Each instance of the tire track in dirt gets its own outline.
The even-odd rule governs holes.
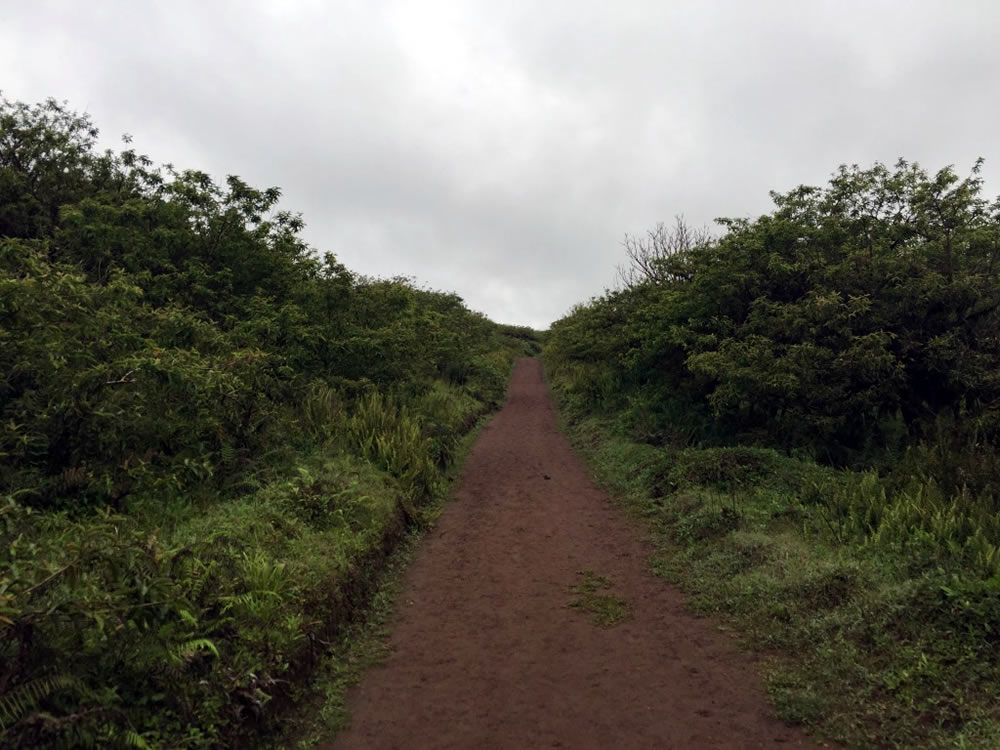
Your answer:
[[[348,698],[353,723],[326,746],[327,750],[549,748],[816,748],[814,741],[774,717],[749,659],[709,621],[686,612],[681,595],[648,572],[648,549],[603,492],[596,488],[558,428],[555,409],[537,360],[523,359],[515,367],[506,405],[483,431],[469,458],[456,495],[424,542],[407,572],[394,617],[390,658],[367,673]],[[631,618],[607,630],[593,625],[586,613],[567,607],[582,569],[607,577],[631,609]]]

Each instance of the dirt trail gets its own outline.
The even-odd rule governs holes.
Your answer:
[[[392,653],[385,664],[370,671],[349,698],[353,724],[326,747],[334,750],[548,748],[814,748],[818,745],[773,717],[749,660],[708,621],[684,611],[681,596],[647,571],[648,548],[592,482],[557,427],[555,410],[536,359],[517,362],[506,406],[483,431],[468,460],[460,487],[408,570],[391,637]],[[613,592],[629,604],[633,617],[609,629],[593,625],[587,613],[567,606],[585,568],[613,581]]]

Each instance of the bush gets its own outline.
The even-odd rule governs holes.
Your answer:
[[[90,120],[53,101],[32,106],[0,100],[0,745],[194,748],[247,746],[259,728],[273,725],[331,638],[364,605],[383,559],[421,503],[440,492],[462,436],[501,401],[514,357],[539,345],[534,332],[497,325],[467,308],[458,295],[419,288],[409,279],[372,280],[353,275],[330,255],[319,257],[300,237],[302,218],[278,207],[279,188],[256,189],[231,175],[221,185],[202,172],[159,168],[133,150],[95,152],[97,130]]]

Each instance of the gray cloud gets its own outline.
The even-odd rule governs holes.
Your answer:
[[[110,143],[125,131],[154,159],[283,187],[286,207],[304,212],[310,244],[336,255],[352,269],[370,275],[412,275],[427,286],[455,291],[494,319],[542,327],[613,282],[622,238],[682,212],[695,224],[768,210],[768,190],[822,182],[839,164],[908,158],[934,170],[952,162],[963,172],[982,154],[988,186],[997,186],[1000,164],[994,125],[1000,114],[1000,55],[994,43],[1000,8],[993,0],[907,3],[862,1],[574,2],[321,1],[24,3],[4,0],[0,40],[0,79],[6,96],[31,101],[54,95],[92,113]]]

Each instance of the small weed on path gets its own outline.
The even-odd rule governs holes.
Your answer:
[[[591,613],[591,622],[597,626],[610,628],[631,617],[631,612],[625,600],[612,594],[598,592],[611,589],[613,584],[608,578],[599,575],[589,568],[577,572],[581,582],[570,587],[570,592],[578,596],[567,606]]]

